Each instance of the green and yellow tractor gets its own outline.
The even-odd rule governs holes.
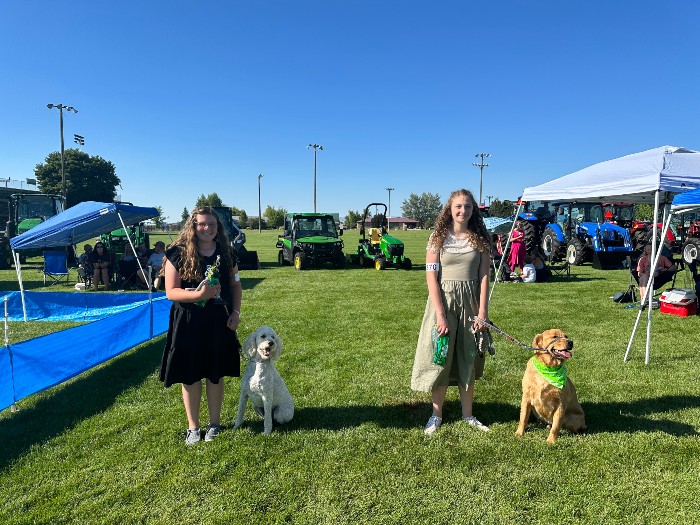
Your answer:
[[[404,256],[404,245],[402,241],[388,234],[387,225],[387,205],[382,203],[371,203],[366,207],[360,231],[361,237],[359,241],[357,252],[357,262],[362,266],[374,266],[378,271],[390,267],[395,267],[410,270],[412,266],[411,260]],[[376,207],[374,215],[371,219],[371,226],[367,232],[365,226],[371,207]]]

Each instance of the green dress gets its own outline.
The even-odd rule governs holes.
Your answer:
[[[411,388],[416,391],[431,392],[434,386],[460,385],[465,387],[483,375],[485,357],[478,355],[476,342],[471,330],[472,322],[467,319],[472,315],[478,315],[480,288],[479,272],[482,254],[465,240],[456,238],[448,232],[443,247],[440,251],[440,268],[438,279],[449,330],[449,346],[445,366],[440,366],[433,363],[433,343],[431,337],[433,328],[436,324],[436,313],[429,297],[424,313],[416,350],[411,380]],[[431,249],[430,241],[427,249]]]

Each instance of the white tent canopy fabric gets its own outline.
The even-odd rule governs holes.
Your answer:
[[[654,204],[654,224],[661,222],[662,206],[670,203],[676,194],[700,188],[700,152],[680,147],[664,146],[599,163],[543,184],[524,189],[521,201],[620,202],[645,203]],[[648,308],[647,319],[646,362],[649,362],[651,336],[651,308]],[[657,227],[653,231],[651,259],[656,262],[659,258]],[[640,310],[629,342],[625,360],[627,360],[641,314]],[[661,235],[664,235],[670,221],[670,212],[668,218],[664,218],[665,228]],[[653,276],[646,290],[653,290]],[[652,296],[648,292],[646,301],[650,302]]]
[[[657,191],[661,192],[660,203],[669,203],[674,194],[700,187],[700,152],[673,146],[663,146],[599,163],[540,185],[527,188],[523,191],[522,201],[620,201],[640,203],[653,203]]]

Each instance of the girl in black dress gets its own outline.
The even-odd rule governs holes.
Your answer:
[[[212,208],[205,206],[194,210],[175,242],[166,252],[164,265],[166,295],[173,303],[170,314],[169,328],[159,377],[167,387],[175,383],[182,383],[182,392],[188,423],[186,444],[191,445],[201,440],[199,416],[202,393],[202,379],[206,380],[207,403],[210,421],[204,436],[205,442],[214,439],[220,432],[220,419],[224,390],[223,376],[240,377],[239,343],[236,332],[239,325],[242,291],[236,259],[218,215]],[[219,284],[211,284],[206,280],[200,288],[208,267],[214,264],[219,256]],[[204,307],[195,303],[206,300]]]

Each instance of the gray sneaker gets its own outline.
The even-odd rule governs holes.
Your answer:
[[[427,422],[424,428],[424,433],[427,435],[431,435],[436,432],[441,425],[442,421],[442,417],[431,416]]]
[[[207,428],[207,430],[204,439],[207,442],[211,441],[219,435],[221,431],[221,426],[217,424],[212,424],[210,423]]]
[[[474,416],[469,416],[467,417],[463,417],[462,419],[470,425],[480,430],[485,432],[489,432],[490,430],[487,426],[482,423]]]
[[[201,439],[201,432],[199,427],[194,429],[188,429],[186,435],[185,439],[185,443],[188,447],[200,441]]]

